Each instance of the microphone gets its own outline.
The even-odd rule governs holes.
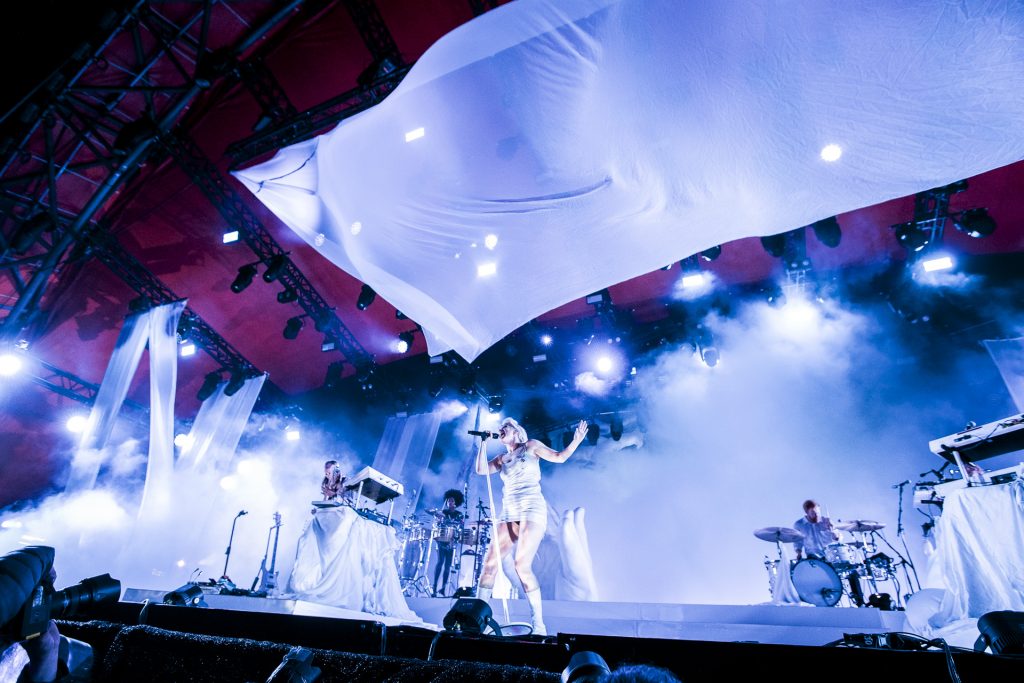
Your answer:
[[[236,517],[240,517],[248,514],[248,512],[244,510],[241,510]]]
[[[899,483],[891,486],[892,489],[902,488],[904,486],[910,483],[910,479],[908,479],[901,482]]]
[[[485,439],[490,438],[497,439],[501,436],[497,433],[485,431],[481,431],[469,430],[468,434],[481,437]]]

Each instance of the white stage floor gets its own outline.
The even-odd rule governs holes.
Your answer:
[[[865,608],[758,605],[714,605],[546,601],[544,605],[544,619],[550,635],[557,633],[731,642],[741,641],[777,644],[820,646],[841,638],[844,633],[881,633],[907,630],[904,613]],[[437,629],[455,600],[438,598],[408,598],[408,605],[424,622],[412,622],[298,600],[215,595],[204,597],[210,608],[377,621],[388,626],[411,625]],[[127,588],[122,601],[141,602],[146,599],[160,604],[165,592]],[[525,600],[511,600],[509,604],[509,622],[529,622],[529,609]],[[498,624],[506,623],[502,602],[494,598],[490,603]]]

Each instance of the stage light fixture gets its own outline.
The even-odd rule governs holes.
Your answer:
[[[187,341],[179,345],[179,355],[182,357],[189,357],[195,355],[197,349],[194,343]]]
[[[549,334],[544,334],[540,336],[540,341],[543,346],[548,347],[552,345],[553,341],[553,337]]]
[[[329,335],[326,335],[321,345],[321,352],[329,352],[337,349],[337,340]]]
[[[987,209],[983,208],[975,208],[966,210],[959,214],[954,216],[954,225],[957,229],[974,238],[981,238],[989,236],[995,231],[996,227],[995,221],[989,215]]]
[[[680,281],[683,288],[694,288],[703,285],[705,280],[703,274],[699,272],[684,274]]]
[[[500,628],[493,618],[492,610],[486,601],[475,598],[459,598],[454,605],[444,617],[443,624],[445,630],[464,633],[477,634],[482,634],[488,626],[496,633],[500,635]]]
[[[282,334],[285,339],[292,340],[296,339],[304,324],[303,316],[298,316],[288,319],[288,320]]]
[[[216,390],[222,379],[220,371],[214,371],[206,375],[203,383],[197,394],[197,399],[202,402],[206,400],[212,396]]]
[[[299,430],[295,429],[288,429],[285,433],[285,439],[288,441],[299,441],[301,438],[301,434]]]
[[[237,275],[230,287],[232,292],[239,293],[245,290],[252,282],[258,271],[255,264],[247,264],[240,267]]]
[[[270,283],[276,281],[287,265],[287,254],[277,254],[266,261],[267,267],[262,277],[265,282]]]
[[[1024,612],[1014,611],[994,611],[982,615],[978,621],[979,636],[974,645],[974,650],[979,652],[989,648],[994,655],[1017,655],[1024,654]]]
[[[610,356],[601,355],[597,360],[595,366],[598,372],[602,374],[607,374],[614,368],[614,362]]]
[[[395,349],[399,353],[403,354],[408,352],[411,348],[414,338],[414,333],[411,331],[406,331],[399,334]]]
[[[494,262],[485,262],[487,263],[482,263],[477,266],[477,276],[481,278],[494,275],[497,271],[497,264]]]
[[[244,385],[248,378],[246,372],[242,370],[234,370],[230,372],[230,377],[224,389],[224,395],[230,397],[236,394]]]
[[[23,368],[23,362],[19,357],[11,353],[6,353],[1,355],[0,356],[0,376],[10,377],[16,375]]]
[[[88,420],[85,416],[78,414],[69,417],[65,424],[67,430],[72,433],[79,434],[83,432],[88,424]]]
[[[500,413],[504,407],[504,397],[501,395],[496,395],[488,397],[488,409],[490,413],[495,414]]]
[[[227,244],[232,243],[238,241],[240,234],[238,230],[226,231],[228,232],[223,233],[222,238],[222,243]]]
[[[720,256],[722,252],[722,248],[719,244],[715,246],[710,248],[701,252],[700,252],[699,256],[704,260],[709,262],[716,260]]]
[[[611,417],[610,431],[610,435],[613,441],[619,441],[623,434],[623,422],[621,416],[616,413]]]
[[[939,256],[922,261],[922,266],[925,272],[933,272],[943,270],[948,270],[954,268],[954,263],[951,257],[947,255]]]
[[[777,258],[781,258],[785,251],[785,234],[782,233],[773,235],[765,236],[760,238],[762,246],[767,253],[773,257]]]
[[[608,289],[604,289],[586,296],[585,301],[587,304],[602,308],[611,305],[611,298]]]
[[[840,146],[836,144],[827,144],[822,149],[820,153],[821,159],[827,162],[835,162],[842,156],[842,150]]]
[[[194,583],[190,583],[184,585],[179,588],[164,595],[162,602],[166,605],[189,607],[205,607],[207,606],[204,600],[204,594],[200,586]]]
[[[374,301],[376,297],[375,291],[368,285],[364,284],[361,288],[356,304],[357,310],[366,310]]]
[[[908,222],[906,223],[896,224],[891,227],[899,244],[909,251],[918,252],[925,248],[929,244],[930,238],[929,233],[917,226],[916,222]]]
[[[824,246],[831,248],[837,248],[841,242],[842,233],[837,218],[833,216],[816,222],[811,227],[816,237]]]
[[[276,298],[278,302],[284,304],[291,303],[297,300],[298,296],[297,292],[294,289],[286,288],[278,293]]]

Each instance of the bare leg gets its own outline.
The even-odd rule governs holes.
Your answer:
[[[515,554],[515,569],[525,592],[529,592],[539,589],[539,584],[532,570],[532,563],[546,530],[546,522],[539,522],[524,521],[520,523],[518,543]]]
[[[509,553],[513,545],[518,523],[500,522],[497,526],[497,538],[490,543],[485,559],[479,583],[481,588],[493,588],[501,557]]]

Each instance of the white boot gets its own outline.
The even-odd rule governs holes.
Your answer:
[[[486,603],[490,600],[493,589],[489,587],[485,587],[479,586],[476,592],[477,599],[484,600]]]
[[[531,611],[531,619],[534,635],[547,636],[546,626],[543,621],[542,608],[542,601],[540,587],[532,591],[525,592]]]

